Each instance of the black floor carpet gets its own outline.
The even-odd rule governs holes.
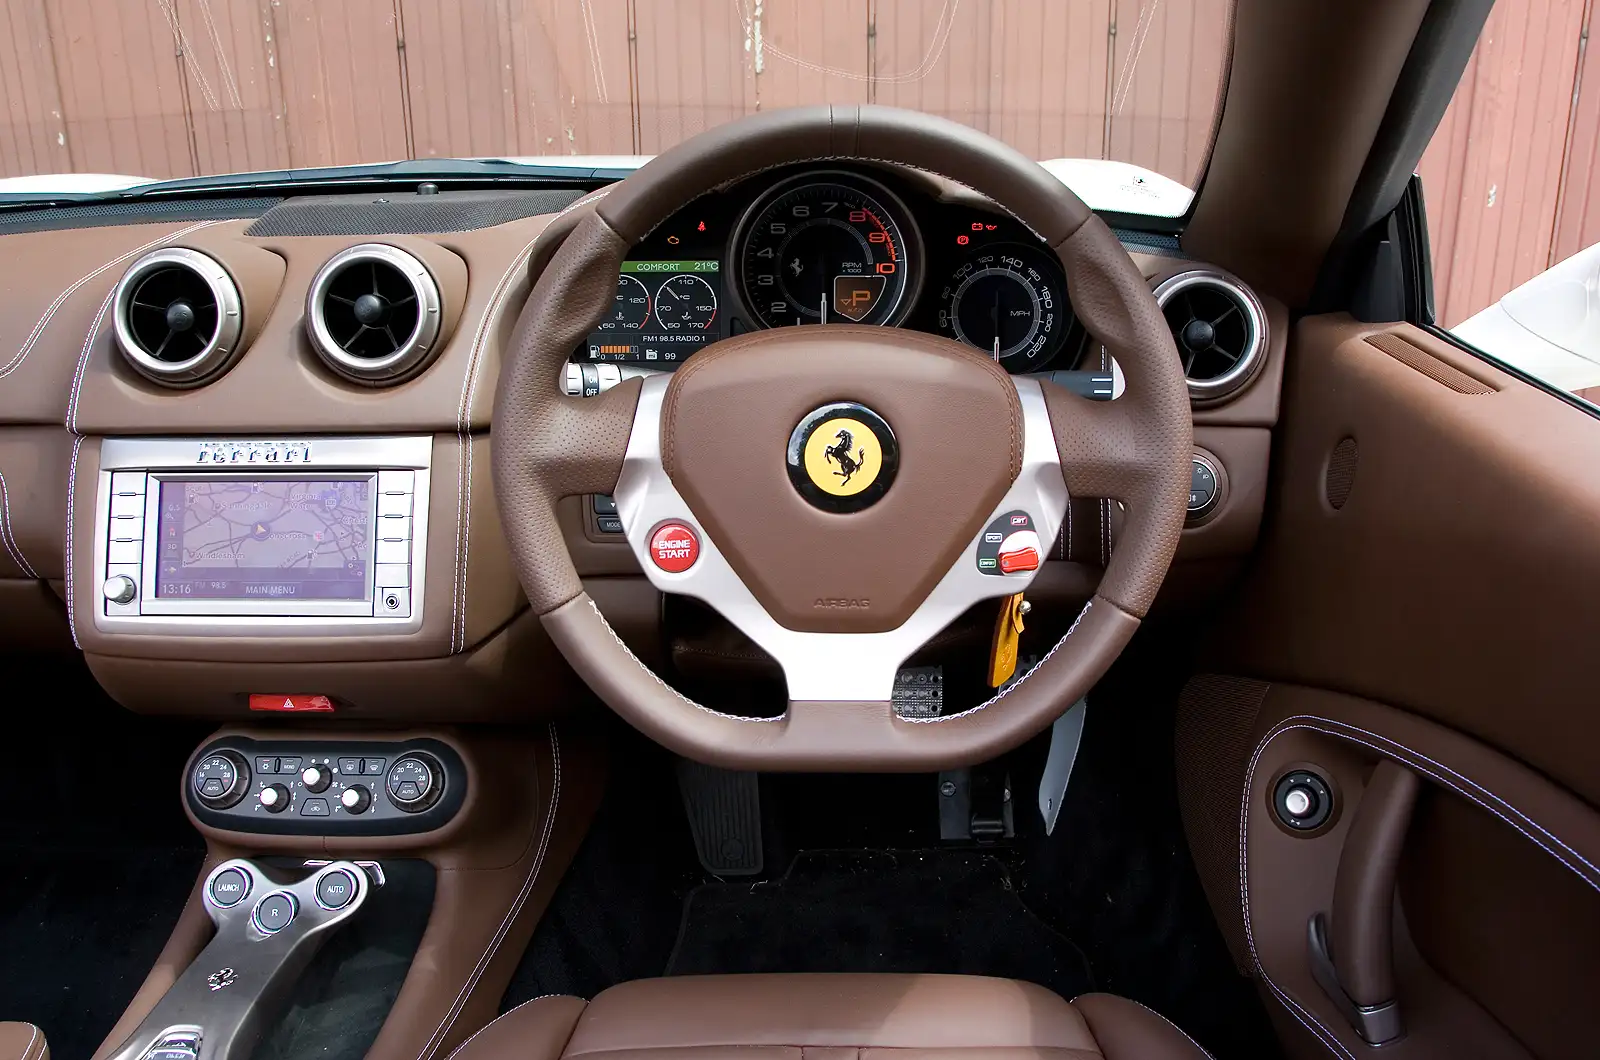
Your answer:
[[[851,851],[809,852],[799,857],[782,877],[763,882],[709,882],[689,894],[676,948],[667,965],[667,974],[799,972],[941,972],[1005,977],[1035,982],[1070,998],[1091,988],[1092,982],[1085,957],[1071,942],[1040,921],[1020,900],[1006,866],[994,855],[971,849],[885,852]]]
[[[192,887],[204,854],[203,842],[183,814],[175,788],[188,754],[211,727],[204,723],[135,717],[107,699],[77,659],[0,659],[7,673],[33,675],[33,684],[52,689],[49,709],[30,709],[8,720],[9,759],[0,776],[0,902],[0,1020],[23,1020],[40,1025],[57,1060],[87,1060],[109,1032],[155,961]]]
[[[502,1003],[503,1009],[548,992],[593,996],[614,983],[671,973],[900,970],[1008,975],[1040,982],[1068,998],[1089,990],[1111,991],[1143,1003],[1174,1021],[1221,1060],[1262,1060],[1282,1055],[1253,986],[1236,972],[1200,887],[1185,843],[1172,782],[1173,709],[1187,667],[1183,645],[1144,633],[1091,696],[1083,743],[1056,829],[1047,837],[1035,806],[1037,783],[1047,744],[1041,737],[1005,759],[1015,794],[1017,837],[989,848],[953,848],[939,842],[937,780],[930,776],[764,775],[761,782],[766,879],[724,881],[707,876],[696,862],[668,756],[626,729],[614,733],[612,778],[601,811],[537,931]]]

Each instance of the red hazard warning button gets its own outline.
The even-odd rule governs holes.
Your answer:
[[[697,561],[699,553],[698,539],[694,531],[683,523],[667,522],[655,529],[649,543],[649,553],[654,563],[662,570],[671,573],[680,573],[686,571]]]

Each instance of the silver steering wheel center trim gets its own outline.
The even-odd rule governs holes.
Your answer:
[[[690,596],[707,603],[777,660],[785,673],[790,701],[889,701],[900,664],[941,630],[978,601],[1016,594],[1030,586],[1037,570],[1000,575],[979,570],[978,551],[984,535],[981,528],[926,598],[899,628],[880,633],[818,633],[797,631],[780,625],[753,595],[673,485],[661,461],[661,408],[671,376],[662,375],[644,379],[621,474],[613,493],[629,544],[651,583],[661,591]],[[1024,447],[1021,471],[983,526],[1012,511],[1027,511],[1039,536],[1041,566],[1065,516],[1068,497],[1045,401],[1036,380],[1014,378],[1023,411]],[[649,553],[650,531],[669,519],[692,526],[699,538],[700,556],[688,570],[672,574],[656,566]]]

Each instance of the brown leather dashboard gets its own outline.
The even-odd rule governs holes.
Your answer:
[[[12,646],[77,645],[111,693],[135,709],[220,714],[240,712],[251,692],[326,692],[352,715],[448,719],[539,712],[581,692],[527,611],[501,533],[489,479],[488,430],[501,352],[531,287],[530,268],[548,261],[540,234],[565,237],[570,219],[546,213],[470,231],[426,235],[250,236],[251,218],[117,225],[0,235],[0,287],[7,296],[0,322],[0,610],[0,634]],[[96,628],[92,515],[103,439],[196,436],[222,439],[349,434],[430,436],[433,465],[427,536],[429,589],[417,632],[408,636],[248,637],[126,636]],[[424,262],[439,284],[443,314],[441,345],[423,372],[395,386],[366,386],[328,370],[305,331],[306,291],[327,259],[348,247],[377,242],[399,247]],[[166,389],[131,369],[117,348],[111,325],[113,291],[126,268],[148,251],[173,245],[202,251],[233,273],[244,302],[244,351],[215,379],[192,389]],[[1256,542],[1265,490],[1270,433],[1277,419],[1288,317],[1282,304],[1262,298],[1269,338],[1261,370],[1226,402],[1195,409],[1196,444],[1219,463],[1221,503],[1203,522],[1185,531],[1172,578],[1157,608],[1209,593],[1234,572]],[[657,652],[659,607],[623,542],[600,531],[589,505],[575,497],[563,505],[563,530],[587,588],[617,609],[612,621],[643,655]],[[1117,531],[1115,506],[1081,497],[1038,593],[1086,597]],[[1135,262],[1153,285],[1200,264],[1135,248]]]

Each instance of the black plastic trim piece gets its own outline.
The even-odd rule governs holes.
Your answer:
[[[312,737],[258,740],[240,736],[224,736],[204,744],[186,766],[185,778],[192,774],[195,761],[223,750],[233,750],[253,765],[257,757],[327,758],[334,763],[340,758],[384,758],[386,771],[379,775],[362,775],[362,783],[372,789],[374,809],[379,806],[380,795],[387,800],[384,782],[389,765],[410,752],[426,752],[443,766],[444,789],[439,801],[423,812],[407,813],[394,806],[394,816],[381,816],[372,811],[356,816],[333,812],[326,816],[301,817],[294,808],[307,795],[298,777],[256,773],[256,782],[289,784],[294,797],[289,809],[280,814],[255,813],[253,798],[247,798],[229,810],[213,810],[200,803],[189,783],[184,784],[186,803],[199,822],[221,830],[260,834],[348,836],[404,835],[432,831],[450,822],[464,802],[468,783],[466,766],[452,747],[435,739],[389,740],[325,740]],[[331,790],[310,797],[337,801]]]

